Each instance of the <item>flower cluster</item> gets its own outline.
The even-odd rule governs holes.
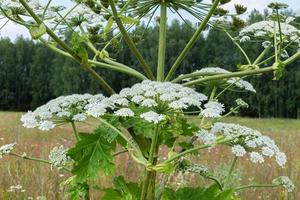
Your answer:
[[[273,140],[270,137],[262,135],[260,132],[247,127],[236,124],[225,123],[217,122],[212,127],[210,131],[204,130],[200,130],[197,135],[199,140],[200,140],[205,144],[211,144],[215,143],[218,137],[216,136],[222,136],[226,141],[230,141],[229,143],[232,147],[232,151],[236,156],[241,157],[247,154],[250,156],[250,160],[254,163],[263,163],[266,157],[275,157],[276,161],[279,166],[283,167],[287,160],[286,155],[282,152],[280,150]]]
[[[285,188],[286,188],[288,192],[292,192],[295,188],[295,186],[291,180],[289,179],[290,178],[285,176],[281,176],[277,178],[272,181],[273,184],[277,185],[281,185]]]
[[[251,24],[240,31],[239,35],[240,37],[240,42],[246,42],[252,39],[253,38],[259,38],[265,41],[262,44],[264,48],[269,47],[267,46],[271,45],[274,40],[274,35],[275,33],[278,37],[279,35],[279,29],[280,31],[281,29],[281,33],[283,40],[287,43],[292,42],[298,44],[298,47],[300,47],[300,32],[297,28],[290,24],[288,24],[294,20],[294,18],[288,17],[287,17],[285,22],[280,23],[280,29],[279,28],[277,21],[263,21]],[[287,53],[285,50],[283,56]]]
[[[132,117],[137,115],[134,112],[130,107],[133,105],[137,107],[143,107],[147,111],[137,116],[147,121],[153,123],[157,123],[165,119],[165,114],[159,113],[156,108],[160,105],[166,105],[168,109],[177,110],[181,110],[186,109],[192,106],[199,108],[201,107],[202,102],[207,100],[206,96],[190,88],[184,87],[181,85],[168,82],[158,82],[146,80],[144,82],[138,83],[134,85],[130,88],[126,88],[120,91],[120,93],[114,95],[99,102],[87,105],[87,112],[90,116],[98,117],[103,115],[110,110],[115,110],[114,113],[115,115],[123,117]]]
[[[100,94],[96,95],[84,94],[85,95],[74,94],[67,96],[62,96],[50,101],[46,104],[37,108],[34,112],[30,111],[21,117],[21,121],[24,127],[29,128],[34,128],[38,127],[41,131],[47,131],[55,127],[56,124],[69,122],[76,121],[82,121],[86,120],[87,116],[85,110],[86,110],[86,106],[95,103],[102,101],[104,98],[104,96]]]
[[[1,158],[5,155],[9,154],[13,149],[16,144],[17,143],[13,143],[11,144],[7,144],[0,147],[0,158]]]
[[[226,81],[226,86],[231,85],[236,88],[242,90],[253,92],[255,93],[256,91],[251,83],[240,78],[231,78],[227,80]],[[216,67],[207,67],[199,70],[197,70],[194,72],[192,73],[198,74],[200,75],[196,78],[203,77],[204,77],[217,74],[224,74],[233,73],[229,71],[222,68]],[[189,81],[191,79],[184,79],[185,81]]]
[[[49,158],[50,161],[52,166],[59,168],[63,167],[64,166],[68,163],[71,162],[71,158],[66,155],[67,151],[62,145],[58,147],[55,147],[50,151]]]
[[[216,101],[211,101],[207,103],[204,106],[205,109],[202,110],[201,113],[204,117],[210,118],[221,117],[221,114],[225,111],[224,106],[223,104]]]

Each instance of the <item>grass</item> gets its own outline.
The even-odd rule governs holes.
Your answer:
[[[274,119],[229,118],[227,121],[245,125],[261,131],[272,137],[287,155],[289,161],[287,166],[281,169],[276,164],[274,160],[268,161],[261,165],[256,165],[249,162],[246,158],[238,161],[235,173],[239,173],[239,182],[246,184],[250,182],[265,183],[270,183],[272,179],[280,175],[288,175],[294,180],[297,190],[288,196],[283,189],[265,189],[247,190],[240,193],[242,200],[281,200],[286,199],[295,200],[300,199],[300,158],[299,154],[300,150],[300,120]],[[63,191],[59,185],[70,175],[50,168],[47,164],[38,164],[34,162],[11,157],[5,157],[0,160],[0,199],[6,200],[33,199],[44,197],[55,200],[63,199]],[[43,132],[33,129],[26,129],[22,127],[19,121],[21,113],[7,112],[0,112],[0,145],[8,143],[17,142],[16,152],[20,153],[25,152],[29,155],[47,159],[48,153],[55,146],[62,145],[69,147],[74,143],[71,127],[62,126],[57,128],[50,132]],[[222,172],[227,168],[232,158],[228,148],[219,148],[201,152],[198,156],[194,156],[193,161],[210,166],[215,170],[218,165]],[[116,173],[122,175],[131,180],[138,180],[140,177],[136,171],[140,171],[140,167],[134,164],[128,155],[124,154],[118,157],[116,162],[123,164],[117,166]],[[174,187],[183,186],[192,180],[192,186],[200,185],[207,182],[201,178],[191,174],[187,175],[177,174],[170,178],[170,184]],[[7,191],[11,185],[21,185],[25,191],[21,192],[9,192]],[[103,176],[98,184],[103,184],[105,187],[110,185],[109,177]],[[96,190],[92,190],[91,199],[99,199],[100,192]],[[92,124],[82,124],[79,130],[88,130],[92,129]]]

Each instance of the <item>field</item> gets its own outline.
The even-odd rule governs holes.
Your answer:
[[[288,195],[281,189],[265,189],[247,190],[240,194],[242,200],[281,200],[285,199],[296,200],[300,199],[300,129],[300,121],[296,120],[270,119],[228,118],[232,122],[236,122],[254,128],[263,132],[275,139],[278,144],[287,155],[289,161],[286,167],[282,169],[278,167],[273,160],[265,162],[263,165],[255,165],[244,159],[239,161],[237,171],[240,175],[240,182],[245,184],[250,182],[265,183],[270,183],[272,179],[282,174],[290,176],[296,185],[296,191]],[[11,157],[5,157],[0,160],[0,200],[41,199],[57,200],[62,199],[63,190],[61,189],[60,184],[69,175],[50,168],[47,164],[38,164],[32,161],[27,161]],[[51,132],[42,132],[32,129],[26,129],[22,127],[19,121],[21,113],[0,112],[0,145],[8,143],[17,142],[16,152],[22,153],[25,152],[29,155],[46,159],[50,150],[55,146],[62,144],[67,147],[72,145],[73,141],[70,127],[59,127]],[[192,158],[199,163],[205,164],[215,168],[217,163],[222,163],[222,168],[226,168],[230,162],[230,157],[228,149],[221,149],[209,150],[201,153],[199,157]],[[123,167],[118,166],[116,172],[133,181],[141,177],[138,175],[139,166],[133,165],[133,162],[128,155],[124,155],[117,157],[117,162],[122,163]],[[174,187],[185,185],[186,180],[191,180],[191,175],[184,176],[178,175],[173,177],[170,184]],[[23,191],[15,192],[8,192],[11,185],[22,185]],[[204,180],[198,177],[192,177],[192,185],[201,184]],[[99,199],[100,192],[93,188],[91,199]],[[82,124],[79,130],[86,130],[91,129],[91,124]],[[103,175],[100,182],[106,186],[109,186],[109,181]]]

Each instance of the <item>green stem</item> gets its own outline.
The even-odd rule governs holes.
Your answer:
[[[147,79],[144,75],[135,70],[119,63],[118,62],[119,66],[115,65],[118,63],[113,61],[112,60],[109,64],[101,62],[92,60],[89,59],[88,62],[89,64],[94,65],[98,67],[108,69],[114,71],[120,72],[137,78],[141,80],[143,80]],[[51,49],[56,52],[66,57],[70,58],[75,59],[73,56],[68,53],[58,48],[42,39],[39,40],[41,41]],[[104,59],[105,62],[110,59]],[[122,65],[122,67],[120,66]]]
[[[214,0],[213,4],[208,13],[192,37],[179,56],[171,68],[165,80],[168,81],[172,78],[176,70],[184,59],[190,50],[192,48],[199,38],[201,34],[206,27],[215,10],[219,4],[220,0]]]
[[[259,74],[269,72],[276,70],[273,66],[272,67],[268,67],[260,69],[250,70],[246,71],[236,72],[229,73],[216,75],[211,76],[198,79],[182,84],[185,86],[190,86],[204,82],[221,79],[228,79],[234,77],[239,77],[243,76]]]
[[[258,184],[256,185],[246,185],[235,188],[235,191],[237,191],[250,188],[259,188],[274,187],[278,187],[281,185],[266,184]]]
[[[138,60],[141,64],[146,74],[149,79],[154,80],[155,78],[151,70],[151,68],[147,63],[137,48],[132,39],[129,35],[124,26],[118,15],[118,13],[115,5],[114,0],[109,0],[110,5],[112,10],[113,15],[116,22],[128,46]]]
[[[234,39],[226,30],[224,30],[227,35],[231,40],[238,48],[241,52],[247,61],[250,66],[251,64],[251,62],[248,56],[244,50]]]
[[[225,183],[225,187],[227,187],[230,181],[231,177],[232,174],[235,166],[237,162],[238,157],[236,155],[232,162],[227,176],[226,179]]]
[[[183,84],[185,86],[191,86],[196,84],[214,80],[223,79],[228,79],[234,77],[240,77],[245,76],[271,72],[277,69],[276,68],[272,66],[269,66],[269,67],[258,69],[245,71],[239,72],[235,72],[224,74],[218,74],[207,77],[200,78]],[[283,62],[284,65],[288,65],[292,63],[299,58],[300,58],[300,51],[299,51],[287,59]],[[195,77],[199,74],[195,73],[190,73],[192,74],[183,75],[185,79],[186,78],[190,78]],[[180,77],[179,77],[178,80],[182,78]]]
[[[75,124],[75,122],[73,121],[71,122],[73,131],[76,141],[79,141],[79,137],[78,134]]]
[[[201,72],[195,71],[197,72],[193,72],[188,74],[181,75],[171,81],[173,83],[177,83],[185,79],[199,77],[204,76],[208,76],[217,75],[221,73],[213,72]]]
[[[256,59],[253,64],[253,65],[257,65],[264,57],[269,51],[271,49],[272,45],[271,42],[268,47],[264,49],[264,50]]]
[[[277,19],[279,30],[280,43],[279,48],[279,56],[281,56],[282,50],[283,40],[282,35],[282,31],[281,26],[279,12],[277,8],[276,10]]]
[[[163,162],[166,164],[178,159],[181,157],[194,152],[199,150],[204,149],[215,146],[219,144],[225,143],[230,141],[233,139],[227,140],[220,140],[216,142],[213,144],[208,144],[192,148],[179,153],[174,156],[170,158]]]
[[[158,57],[157,76],[157,80],[159,81],[163,81],[164,79],[165,58],[166,50],[166,41],[167,23],[167,8],[166,3],[164,0],[161,4],[160,23],[160,29],[159,40],[158,53]]]
[[[9,153],[9,155],[24,159],[24,160],[28,160],[42,163],[50,165],[52,165],[52,163],[50,161],[38,158],[30,157],[26,155],[21,155],[14,153]],[[61,168],[64,169],[66,171],[71,172],[71,170],[67,168],[63,167]]]
[[[151,144],[150,149],[148,161],[148,165],[153,165],[155,157],[156,152],[156,148],[158,140],[159,132],[159,125],[156,125],[154,132],[154,133]],[[145,175],[143,182],[141,195],[140,199],[143,200],[147,199],[146,198],[149,185],[151,176],[151,171],[148,171],[146,168]]]
[[[48,0],[48,1],[45,7],[42,15],[42,19],[44,20],[45,16],[49,6],[50,6],[51,2],[52,2],[52,0]]]
[[[115,92],[105,80],[95,71],[88,65],[84,64],[82,64],[82,58],[70,47],[59,38],[50,28],[45,25],[46,29],[46,31],[51,38],[55,41],[67,52],[78,61],[85,70],[94,78],[98,81],[98,82],[108,94],[114,94]],[[34,12],[29,6],[26,2],[25,0],[19,0],[25,9],[29,14],[36,22],[38,24],[42,24],[43,22],[39,17],[39,16],[34,13]]]

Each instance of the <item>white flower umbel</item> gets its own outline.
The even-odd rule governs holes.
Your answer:
[[[198,138],[198,140],[202,141],[204,144],[209,145],[215,143],[217,139],[217,137],[213,134],[206,130],[202,129],[201,130],[200,129],[196,135]]]
[[[12,144],[7,144],[0,147],[0,159],[4,156],[9,154],[13,149],[16,144],[17,143],[10,143]]]
[[[254,163],[259,163],[260,164],[264,162],[264,157],[260,154],[256,152],[251,152],[250,155],[250,160]]]
[[[277,178],[272,181],[273,184],[278,185],[282,185],[288,192],[292,192],[295,188],[295,186],[292,181],[291,181],[289,177],[285,176],[281,176]]]
[[[126,117],[130,117],[134,116],[134,113],[131,109],[127,108],[122,108],[120,109],[114,112],[116,113],[113,113],[117,116]]]
[[[126,98],[129,102],[132,102],[138,106],[146,107],[150,108],[158,106],[160,102],[166,103],[170,108],[175,109],[185,109],[191,106],[194,106],[200,108],[202,102],[208,99],[206,96],[190,88],[185,87],[181,85],[168,82],[160,82],[145,80],[144,82],[138,83],[134,85],[130,88],[126,88],[121,91],[117,97],[120,98]]]
[[[203,110],[202,110],[201,114],[205,117],[211,118],[220,117],[221,117],[221,114],[225,111],[224,106],[224,105],[216,101],[211,101],[209,102],[204,105],[205,109]]]
[[[147,121],[151,123],[157,124],[165,119],[165,116],[152,111],[151,111],[144,113],[140,115],[140,117]]]
[[[50,101],[46,104],[37,108],[34,112],[30,111],[21,117],[21,121],[24,127],[29,128],[39,128],[40,130],[47,131],[54,128],[57,123],[65,123],[73,121],[83,121],[87,119],[86,113],[88,108],[87,105],[99,104],[105,97],[100,94],[96,95],[84,94],[83,95],[77,94],[72,95],[59,97]],[[96,109],[92,111],[95,112]]]
[[[49,158],[51,165],[55,167],[60,168],[64,166],[69,162],[71,162],[71,158],[69,158],[66,154],[67,151],[62,145],[58,147],[55,147],[50,151]]]
[[[242,157],[243,156],[247,153],[244,147],[240,145],[234,145],[232,148],[232,152],[238,157]]]
[[[245,151],[250,154],[250,160],[255,163],[260,163],[264,162],[265,157],[270,158],[274,157],[278,165],[282,167],[286,164],[287,160],[286,155],[282,152],[281,152],[279,148],[276,144],[274,140],[267,136],[262,135],[259,131],[243,126],[236,124],[216,122],[212,127],[210,131],[211,134],[224,136],[225,140],[230,140],[231,145],[233,145],[232,150],[233,153],[240,156],[245,155]]]
[[[252,24],[244,28],[240,31],[239,35],[241,39],[247,36],[251,38],[261,38],[265,40],[268,39],[269,41],[273,41],[274,35],[274,29],[276,35],[279,35],[279,26],[277,21],[273,21],[269,20],[271,21],[263,21],[255,23]],[[285,43],[290,42],[300,43],[300,39],[299,30],[295,27],[289,24],[291,22],[291,18],[284,23],[284,22],[280,23],[281,29],[282,39],[283,37]]]
[[[248,108],[249,106],[246,102],[239,98],[240,99],[236,99],[236,103],[238,106]]]

